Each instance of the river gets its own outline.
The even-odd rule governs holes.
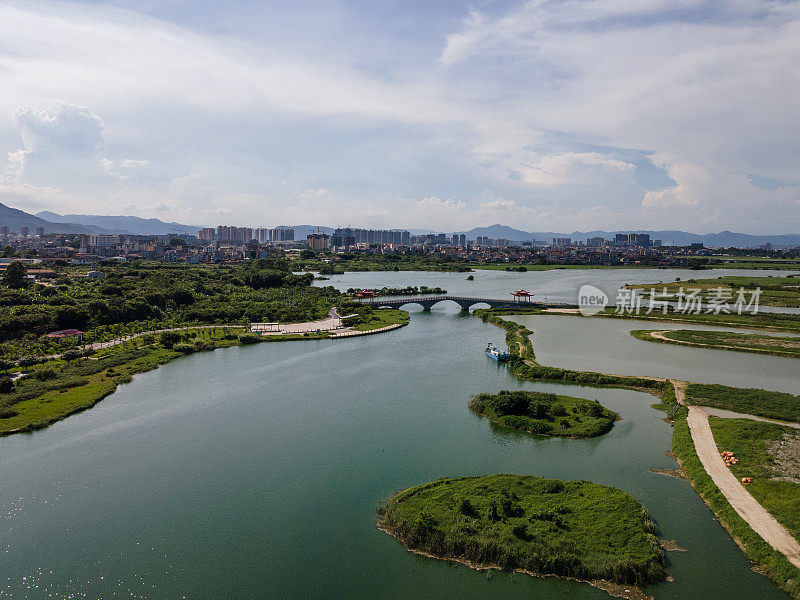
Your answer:
[[[93,408],[36,433],[0,438],[0,502],[3,518],[0,597],[29,598],[212,598],[554,598],[601,599],[607,595],[585,584],[502,573],[484,573],[413,555],[376,528],[375,507],[398,490],[441,477],[505,472],[594,481],[620,487],[644,503],[659,524],[663,538],[674,539],[688,551],[668,553],[675,581],[647,588],[657,599],[787,598],[768,579],[757,574],[686,481],[650,473],[647,469],[675,466],[664,453],[670,446],[671,428],[651,406],[655,397],[639,392],[520,382],[482,353],[487,341],[502,342],[502,331],[443,304],[430,313],[414,312],[409,326],[386,334],[338,340],[293,342],[231,348],[188,356],[138,376]],[[498,428],[467,410],[470,395],[503,389],[547,390],[597,399],[623,416],[610,433],[594,440],[537,439]],[[453,287],[432,274],[406,273],[403,285],[423,283]],[[501,282],[484,292],[496,295],[515,288],[515,275],[492,273]],[[361,273],[352,286],[386,285],[385,274],[376,273],[370,285]],[[672,347],[638,341],[658,352]]]

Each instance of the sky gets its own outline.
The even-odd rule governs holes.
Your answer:
[[[701,233],[729,230],[759,234],[800,233],[800,2],[741,0],[533,0],[529,2],[478,0],[269,1],[121,0],[110,2],[0,1],[0,202],[31,212],[137,215],[196,225],[322,224],[331,226],[398,227],[452,231],[499,223],[530,231],[680,229]]]

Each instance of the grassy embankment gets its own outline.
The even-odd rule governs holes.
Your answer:
[[[631,330],[631,335],[639,340],[684,346],[746,352],[800,358],[800,337],[785,337],[727,332],[721,332],[686,330],[672,330],[668,331],[650,330]],[[653,337],[652,332],[657,332],[659,337]]]
[[[176,334],[179,340],[168,348],[156,342],[155,336],[144,337],[131,342],[103,349],[86,357],[67,361],[59,359],[46,361],[29,369],[29,374],[18,380],[11,393],[0,395],[0,435],[39,429],[75,413],[91,407],[114,391],[118,385],[129,382],[134,374],[151,370],[173,359],[195,351],[207,350],[234,345],[240,342],[239,337],[232,330],[215,330],[207,329]]]
[[[715,258],[720,261],[719,266],[723,268],[738,269],[786,270],[800,271],[800,260],[794,259],[771,258],[763,256],[750,256],[726,257],[716,256]]]
[[[800,541],[800,456],[798,452],[800,445],[800,430],[775,424],[743,419],[720,419],[711,417],[710,423],[718,449],[733,452],[739,462],[729,467],[737,478],[749,477],[753,480],[748,486],[748,492]]]
[[[360,317],[360,322],[351,327],[358,331],[367,331],[393,325],[407,325],[410,319],[410,315],[406,310],[382,308],[380,309],[372,310],[368,315]]]
[[[800,396],[767,390],[730,387],[716,384],[705,384],[691,383],[686,388],[685,399],[688,404],[713,407],[772,419],[800,423]]]
[[[588,482],[549,480],[535,477],[502,474],[489,476],[440,480],[401,491],[378,509],[380,527],[397,538],[408,548],[441,558],[463,561],[474,567],[524,571],[536,575],[556,575],[588,581],[603,580],[639,586],[664,580],[667,576],[665,560],[656,535],[656,526],[643,507],[627,493],[617,489]]]
[[[673,441],[673,450],[691,484],[735,541],[742,549],[749,560],[756,564],[756,569],[772,579],[793,598],[800,599],[800,570],[790,563],[783,554],[774,549],[757,534],[735,511],[704,469],[696,453],[686,419],[687,410],[682,408],[677,413],[674,420]]]
[[[734,510],[703,468],[696,454],[686,419],[687,409],[677,406],[673,384],[668,382],[573,371],[527,364],[522,368],[514,367],[520,362],[536,364],[533,349],[529,339],[530,331],[495,314],[502,311],[475,311],[483,319],[506,329],[506,339],[514,356],[510,362],[513,372],[522,378],[547,379],[610,387],[627,387],[642,389],[661,396],[662,404],[655,406],[668,412],[673,420],[673,450],[691,484],[757,569],[769,577],[794,598],[800,599],[800,571],[781,554],[764,541]],[[783,420],[800,421],[800,397],[761,390],[746,390],[719,385],[689,384],[686,393],[687,402],[711,406]]]
[[[487,270],[520,271],[518,272],[535,271],[561,270],[570,269],[590,270],[601,269],[634,269],[643,267],[636,265],[595,265],[573,264],[532,264],[500,263],[486,263],[482,264],[472,264],[472,269]]]
[[[691,279],[666,283],[626,285],[630,289],[649,290],[653,288],[659,294],[666,292],[664,299],[677,299],[676,294],[681,290],[685,293],[695,289],[700,290],[698,295],[705,302],[714,297],[717,291],[721,289],[721,293],[727,295],[729,303],[735,303],[739,289],[745,289],[745,304],[749,301],[751,294],[756,288],[761,288],[759,304],[784,307],[800,307],[800,277],[789,275],[784,277],[771,277],[722,276],[711,279]],[[795,267],[800,271],[800,266]]]
[[[330,335],[328,331],[266,336],[250,333],[234,328],[200,328],[162,334],[143,336],[132,341],[102,349],[87,356],[72,360],[52,359],[25,369],[26,375],[17,381],[10,393],[0,394],[0,435],[36,430],[91,407],[114,391],[119,384],[129,382],[134,374],[145,372],[186,354],[238,345],[272,342],[327,339]],[[409,317],[406,311],[390,309],[371,310],[361,317],[364,321],[353,327],[361,331],[367,331],[393,324],[408,324]]]
[[[791,332],[800,334],[800,315],[787,313],[771,313],[761,312],[754,315],[750,314],[688,314],[680,313],[670,310],[665,314],[660,311],[654,311],[647,315],[644,309],[638,314],[616,314],[616,307],[609,307],[592,317],[584,317],[578,313],[550,312],[544,307],[535,305],[528,307],[512,307],[491,309],[491,314],[496,316],[509,315],[551,315],[560,316],[571,315],[577,318],[612,318],[629,319],[653,322],[683,323],[712,326],[757,329]],[[486,313],[489,309],[480,309],[475,311],[476,315],[480,316]]]
[[[619,415],[602,406],[599,402],[581,398],[546,393],[523,391],[502,391],[495,395],[483,393],[476,395],[470,403],[470,409],[496,423],[533,434],[548,436],[589,438],[599,436],[611,430]]]
[[[641,314],[615,314],[615,308],[610,307],[592,318],[617,318],[630,319],[654,322],[673,322],[713,326],[758,329],[800,333],[800,315],[785,313],[772,313],[760,312],[756,314],[690,314],[678,313],[670,310],[665,314],[659,311],[654,311],[648,315],[643,310]]]
[[[676,402],[672,382],[652,378],[614,375],[602,373],[581,371],[545,366],[537,363],[530,338],[532,332],[515,322],[501,318],[502,314],[521,314],[521,309],[478,309],[473,313],[483,320],[506,330],[506,342],[509,347],[510,355],[508,366],[515,375],[521,379],[532,381],[548,381],[610,387],[619,387],[646,391],[661,397],[663,407],[672,406]],[[527,309],[532,312],[538,309]]]

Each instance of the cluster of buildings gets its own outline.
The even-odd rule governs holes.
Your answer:
[[[197,237],[200,241],[211,242],[217,241],[226,242],[233,242],[250,243],[254,241],[258,244],[295,242],[295,232],[293,228],[286,227],[266,228],[256,228],[229,226],[219,225],[216,229],[212,228],[204,228],[199,230]]]
[[[18,231],[12,231],[12,227],[3,225],[5,226],[0,226],[0,237],[7,239],[13,236],[23,239],[31,238],[30,227],[26,226],[20,226]],[[34,235],[37,237],[43,237],[45,234],[45,228],[41,226],[34,227]]]
[[[306,248],[332,254],[327,260],[336,260],[336,253],[351,252],[399,255],[420,255],[468,262],[549,264],[553,263],[599,265],[647,263],[652,265],[679,266],[693,257],[711,256],[711,252],[698,243],[683,247],[663,247],[660,240],[651,240],[649,234],[637,233],[616,234],[612,240],[594,236],[584,241],[566,237],[553,237],[551,243],[536,240],[518,241],[479,236],[473,241],[462,233],[447,234],[435,233],[413,234],[406,230],[396,229],[381,230],[346,227],[333,230],[319,228],[299,238],[293,227],[255,228],[220,225],[215,228],[202,228],[194,235],[185,234],[153,235],[81,234],[46,234],[43,228],[37,228],[33,237],[24,226],[18,233],[5,226],[0,227],[3,245],[10,245],[17,255],[72,264],[89,265],[100,259],[121,261],[140,259],[162,260],[168,262],[207,263],[232,262],[256,258],[266,258],[285,251],[298,252]]]

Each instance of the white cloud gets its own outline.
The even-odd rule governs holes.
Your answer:
[[[219,34],[111,8],[67,2],[16,2],[0,4],[0,143],[9,156],[2,182],[33,202],[37,189],[62,190],[62,199],[89,213],[113,210],[108,198],[147,209],[165,203],[175,218],[189,219],[221,209],[242,222],[287,220],[373,225],[456,228],[470,220],[497,217],[522,228],[561,224],[567,229],[591,227],[599,216],[632,227],[687,226],[780,231],[796,223],[797,190],[790,183],[772,192],[754,188],[748,175],[788,182],[800,181],[796,104],[800,65],[796,40],[800,37],[800,4],[757,0],[709,4],[700,0],[565,0],[558,2],[536,0],[519,4],[498,16],[463,6],[464,20],[426,54],[422,32],[377,57],[330,35],[331,51],[323,53],[299,34],[295,44],[278,43],[259,33],[259,22],[239,23],[251,35]],[[677,185],[642,181],[634,164],[650,155]],[[344,21],[354,38],[380,47],[388,24],[371,31],[354,19]],[[324,23],[336,23],[347,2],[326,8]],[[491,190],[495,198],[475,199],[475,190]]]

